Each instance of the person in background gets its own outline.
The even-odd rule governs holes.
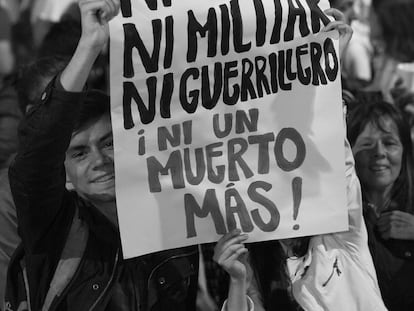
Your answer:
[[[22,114],[19,108],[18,95],[14,87],[11,84],[7,83],[0,91],[0,169],[7,168],[12,158],[12,155],[16,152],[18,147],[17,130],[19,123],[22,118]]]
[[[371,310],[386,310],[379,289],[374,267],[368,246],[368,237],[362,213],[361,188],[355,171],[352,153],[344,132],[345,146],[347,209],[348,207],[349,231],[277,241],[255,243],[247,248],[244,244],[248,236],[237,229],[224,235],[217,243],[214,258],[230,275],[229,295],[224,308],[229,311],[258,310],[298,310],[302,308],[307,311],[326,310],[362,311]],[[340,56],[344,50],[352,32],[349,25],[344,24],[344,17],[339,11],[332,9],[325,13],[332,14],[338,20],[329,24],[324,30],[337,29],[340,34]],[[294,302],[287,305],[278,302],[278,297],[273,297],[281,288]]]
[[[119,13],[119,0],[79,0],[82,19],[82,34],[75,52],[65,69],[50,82],[36,104],[27,114],[20,128],[20,148],[9,170],[10,184],[17,212],[19,228],[22,244],[15,253],[9,267],[6,294],[5,310],[126,310],[195,310],[198,273],[198,247],[194,246],[159,252],[124,261],[121,249],[116,209],[113,142],[110,114],[109,97],[101,91],[85,90],[85,84],[95,61],[109,37],[108,21]],[[64,187],[67,180],[72,184],[74,191],[69,191]]]
[[[57,1],[53,0],[34,0],[32,5],[31,12],[31,21],[33,32],[33,38],[35,46],[38,47],[42,44],[44,38],[50,29],[53,24],[59,22],[66,11],[72,4],[76,3],[76,0],[61,0]]]
[[[368,14],[370,5],[366,0],[356,0],[351,3],[348,1],[331,1],[332,6],[335,7],[344,12],[348,12],[348,16],[347,23],[353,28],[353,35],[350,41],[347,49],[344,53],[341,65],[341,68],[343,80],[343,87],[352,91],[363,88],[369,85],[372,79],[372,63],[373,49],[370,38],[370,31]],[[348,3],[347,7],[343,6]]]
[[[21,16],[22,11],[26,10],[31,6],[32,0],[0,0],[0,6],[4,8],[7,12],[12,23],[13,24],[14,24],[18,21]]]
[[[411,132],[411,138],[413,145],[414,143],[414,92],[403,92],[403,93],[396,97],[395,103],[399,108],[405,116],[409,125]]]
[[[11,28],[12,26],[11,21],[7,12],[4,8],[0,6],[0,90],[3,86],[4,78],[11,74],[14,69],[15,65],[15,59],[12,46],[12,41]]]
[[[331,7],[336,9],[342,12],[344,16],[344,22],[348,24],[349,25],[351,25],[352,21],[356,18],[355,5],[355,0],[329,0]]]
[[[397,82],[401,79],[401,73],[398,69],[399,65],[403,63],[410,63],[414,61],[414,29],[411,24],[414,13],[414,1],[410,0],[373,0],[370,18],[371,40],[374,47],[373,70],[373,79],[371,83],[364,91],[376,91],[381,92],[385,101],[394,103],[394,98],[391,91],[395,88]]]
[[[403,311],[414,310],[414,297],[412,290],[414,271],[414,223],[413,152],[409,126],[397,106],[381,101],[372,101],[359,104],[351,110],[348,119],[348,137],[351,143],[356,163],[356,171],[361,182],[364,207],[364,216],[368,231],[368,240],[370,249],[376,269],[382,296],[387,307],[391,311]]]
[[[17,232],[17,217],[15,207],[11,193],[7,172],[8,172],[7,168],[0,169],[0,300],[2,308],[5,297],[5,292],[7,271],[10,260],[14,252],[20,243],[21,241]]]
[[[372,61],[373,49],[370,41],[368,20],[366,12],[367,8],[366,0],[354,0],[350,1],[334,0],[330,0],[331,7],[338,9],[344,14],[345,22],[353,28],[353,35],[348,45],[341,58],[341,71],[343,99],[348,102],[347,97],[354,99],[355,95],[370,84],[372,79]]]

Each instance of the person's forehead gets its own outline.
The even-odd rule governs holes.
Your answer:
[[[109,115],[104,115],[96,119],[92,120],[73,133],[71,139],[70,146],[80,143],[84,143],[88,141],[92,142],[97,141],[104,139],[109,136],[112,136],[112,130],[111,123]]]
[[[388,135],[399,136],[398,128],[394,121],[388,117],[384,117],[384,118],[379,119],[378,124],[371,121],[367,123],[361,132],[359,136],[363,137],[378,136],[386,136]]]

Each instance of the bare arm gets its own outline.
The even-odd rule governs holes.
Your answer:
[[[226,305],[226,310],[231,311],[239,311],[248,310],[247,296],[246,295],[248,285],[247,278],[247,270],[244,258],[243,257],[248,253],[243,243],[247,238],[247,234],[241,234],[240,230],[236,229],[228,233],[221,238],[216,245],[213,258],[230,276],[230,280],[228,297]]]
[[[327,32],[333,30],[337,30],[339,34],[339,49],[340,59],[343,59],[343,55],[344,55],[346,51],[353,33],[352,29],[349,25],[345,23],[345,17],[343,13],[336,9],[332,8],[324,11],[326,14],[332,16],[335,20],[331,22],[323,28],[322,28],[321,32]]]
[[[61,83],[66,91],[78,92],[83,89],[92,67],[97,57],[107,42],[109,37],[109,28],[108,21],[118,14],[120,4],[118,0],[80,0],[79,4],[82,20],[82,34],[76,50],[70,62],[61,75]]]

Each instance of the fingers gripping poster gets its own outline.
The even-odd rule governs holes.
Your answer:
[[[200,1],[179,0],[123,0],[119,16],[110,23],[111,46],[110,55],[112,120],[114,133],[117,207],[122,242],[125,259],[156,251],[218,240],[222,235],[236,227],[249,234],[249,242],[328,233],[348,229],[344,155],[344,135],[337,33],[319,32],[330,21],[322,11],[328,8],[328,1],[308,0],[217,0]]]

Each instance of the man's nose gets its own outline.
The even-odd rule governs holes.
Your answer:
[[[111,159],[110,158],[106,153],[101,150],[98,149],[93,152],[93,163],[95,168],[99,167],[110,162]]]
[[[384,156],[386,152],[386,149],[382,141],[380,141],[380,140],[376,142],[373,149],[374,153],[374,156],[379,157]]]

